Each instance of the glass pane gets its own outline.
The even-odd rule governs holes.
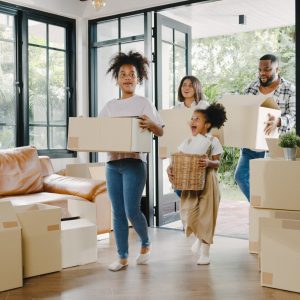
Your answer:
[[[61,49],[65,49],[66,47],[66,31],[64,27],[49,25],[49,46],[52,47]]]
[[[28,39],[29,43],[34,44],[41,45],[45,46],[46,44],[47,39],[46,38],[46,24],[44,23],[31,20],[29,20],[28,23]]]
[[[53,149],[66,149],[66,127],[51,127],[50,130],[50,148]]]
[[[53,50],[49,50],[49,111],[49,120],[50,124],[65,125],[66,123],[66,88],[65,84],[66,80],[66,63],[65,52]]]
[[[144,33],[144,15],[139,15],[137,16],[121,18],[121,36],[122,38],[127,37],[141,35],[145,34]]]
[[[15,135],[16,129],[15,131],[15,126],[0,126],[0,149],[3,149],[15,147],[16,144],[15,143],[16,138]]]
[[[174,101],[174,85],[173,81],[174,77],[173,62],[173,46],[169,44],[163,43],[162,44],[162,82],[164,83],[162,86],[162,109],[167,109],[173,106],[175,102]]]
[[[0,14],[0,38],[3,39],[14,40],[14,17],[9,15],[4,14]]]
[[[39,127],[29,126],[29,144],[35,146],[39,149],[47,149],[47,128],[45,127]]]
[[[109,67],[109,62],[112,56],[114,56],[118,51],[118,45],[113,45],[115,46],[110,46],[97,49],[97,88],[98,94],[97,92],[98,100],[97,98],[98,106],[98,112],[100,112],[104,106],[106,102],[114,98],[119,98],[119,90],[116,84],[116,80],[112,78],[111,74],[106,74],[107,70]]]
[[[165,41],[172,43],[173,43],[173,29],[165,26],[162,26],[162,40]]]
[[[184,77],[186,74],[186,53],[185,49],[179,47],[175,47],[175,67],[174,65],[175,71],[175,87],[179,88],[178,87],[183,76]]]
[[[134,51],[136,51],[144,55],[144,41],[139,41],[141,42],[135,42],[131,43],[121,44],[121,51],[127,53],[131,50]],[[145,85],[144,83],[141,85],[137,85],[136,90],[136,94],[140,95],[141,96],[145,96]],[[148,70],[148,74],[150,71],[151,70]]]
[[[10,42],[0,42],[0,123],[3,123],[11,125],[15,125],[15,106],[16,102],[15,91],[15,44]]]
[[[186,37],[185,33],[181,32],[175,30],[175,44],[180,45],[180,46],[184,47],[186,46],[185,39],[185,35]]]
[[[47,120],[47,80],[46,57],[46,49],[41,48],[33,46],[29,46],[29,55],[28,59],[29,71],[29,118],[30,124],[45,124]]]
[[[164,196],[166,194],[172,193],[174,192],[172,186],[172,185],[169,180],[168,177],[167,173],[167,169],[171,162],[169,158],[163,160],[163,175],[162,173],[163,179],[163,192]]]
[[[115,39],[119,38],[118,37],[118,20],[114,20],[110,21],[104,22],[97,24],[97,42],[105,41]]]

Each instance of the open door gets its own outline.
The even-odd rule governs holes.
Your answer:
[[[155,28],[154,32],[155,46],[155,72],[156,84],[155,93],[158,109],[168,109],[174,106],[177,99],[177,92],[180,81],[182,77],[191,73],[191,27],[187,25],[166,17],[155,12]],[[173,191],[166,172],[167,167],[169,164],[169,159],[162,160],[158,158],[157,167],[157,185],[158,189],[155,214],[156,216],[156,225],[160,226],[174,221],[179,220],[179,209],[180,199]]]

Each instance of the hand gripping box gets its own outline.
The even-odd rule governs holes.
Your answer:
[[[9,202],[0,203],[0,271],[0,292],[11,289],[21,287],[23,286],[22,263],[22,256],[21,233],[21,227],[18,220],[15,212],[11,203]]]
[[[189,124],[194,111],[194,109],[192,108],[174,109],[170,109],[160,110],[159,113],[165,124],[163,136],[158,138],[159,158],[166,158],[171,156],[171,154],[178,152],[178,147],[183,141],[191,136],[191,130]],[[212,129],[210,133],[220,139],[221,144],[223,144],[222,130]]]
[[[42,204],[34,204],[32,205],[18,206],[14,207],[22,229],[22,240],[23,262],[23,273],[25,278],[57,271],[61,271],[61,232],[60,227],[61,209],[58,207]]]
[[[259,239],[260,231],[260,219],[263,218],[280,219],[299,220],[300,222],[300,211],[277,210],[271,209],[267,209],[255,208],[250,206],[249,211],[249,252],[259,254],[260,250],[260,243]]]
[[[151,152],[152,140],[152,134],[147,130],[139,128],[139,119],[136,117],[124,117],[114,118],[104,117],[98,118],[76,117],[70,117],[69,121],[68,144],[67,149],[77,151],[102,152],[108,152],[112,151],[121,152]]]
[[[62,251],[62,267],[65,268],[91,263],[97,261],[97,226],[89,221],[85,219],[77,219],[71,220],[62,221],[61,226],[62,233],[61,237]]]
[[[277,128],[269,135],[264,134],[265,123],[268,119],[268,113],[276,117],[280,117],[281,112],[277,104],[274,100],[263,95],[229,95],[223,97],[220,101],[225,107],[227,116],[227,120],[224,125],[223,129],[224,141],[224,145],[228,146],[261,150],[269,150],[265,138],[268,137],[277,138],[279,134]]]
[[[259,208],[279,209],[286,210],[295,210],[300,211],[300,186],[299,182],[300,168],[300,160],[293,161],[282,159],[254,159],[250,161],[250,200],[251,206]]]
[[[261,230],[260,236],[261,246],[260,256],[261,270],[261,285],[264,286],[286,290],[300,293],[300,221],[296,220],[274,219],[262,218],[260,222]]]

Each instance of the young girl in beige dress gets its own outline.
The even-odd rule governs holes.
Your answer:
[[[191,120],[190,125],[192,137],[185,140],[177,149],[183,153],[196,154],[201,154],[206,153],[200,161],[199,168],[206,168],[205,188],[200,191],[190,191],[186,190],[182,191],[180,213],[187,237],[192,233],[196,236],[196,240],[191,250],[196,254],[201,254],[196,264],[210,264],[209,254],[210,244],[212,245],[220,198],[220,194],[216,172],[220,165],[221,155],[223,151],[222,147],[218,139],[208,134],[212,128],[220,128],[226,120],[226,113],[224,107],[220,104],[216,103],[209,106],[205,109],[196,109],[193,114]],[[171,184],[173,180],[172,165],[170,165],[167,171]]]

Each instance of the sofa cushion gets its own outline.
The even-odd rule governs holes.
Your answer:
[[[31,146],[24,147],[14,148],[4,150],[0,150],[0,196],[18,195],[39,192],[43,190],[43,182],[41,168],[36,148]]]

